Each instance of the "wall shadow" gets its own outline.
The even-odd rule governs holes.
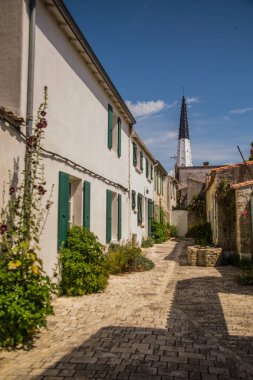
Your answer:
[[[247,296],[253,296],[253,288],[240,286],[235,283],[234,277],[238,270],[230,267],[219,267],[217,277],[206,275],[204,273],[208,268],[203,269],[203,276],[199,277],[193,267],[184,268],[184,273],[181,280],[175,282],[175,288],[172,306],[168,312],[167,327],[163,329],[154,327],[145,328],[132,326],[106,326],[100,329],[86,341],[63,356],[50,368],[44,371],[42,375],[44,380],[53,375],[55,379],[69,378],[88,379],[130,379],[161,380],[177,379],[216,380],[253,379],[253,338],[252,303]],[[178,248],[176,244],[174,251],[166,258],[171,261]],[[172,291],[168,287],[167,294]]]

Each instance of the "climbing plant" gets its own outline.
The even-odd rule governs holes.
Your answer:
[[[47,88],[45,88],[43,101],[38,110],[36,120],[31,135],[26,138],[26,164],[21,176],[20,184],[14,185],[10,173],[9,188],[9,198],[7,204],[2,208],[0,219],[0,346],[14,346],[18,344],[26,344],[31,340],[39,328],[46,325],[46,317],[53,312],[51,301],[52,294],[55,290],[55,286],[43,270],[43,264],[39,254],[40,248],[39,243],[41,234],[51,205],[52,188],[46,200],[45,197],[47,192],[43,166],[40,153],[42,140],[48,124],[46,119],[47,101]]]

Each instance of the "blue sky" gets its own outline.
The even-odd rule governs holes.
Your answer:
[[[65,0],[65,3],[115,85],[131,109],[137,120],[136,129],[154,155],[170,171],[175,162],[169,157],[176,156],[179,118],[183,87],[185,95],[188,100],[188,114],[193,162],[196,166],[206,160],[214,165],[241,161],[236,145],[240,146],[247,158],[249,154],[249,144],[253,139],[253,0],[94,0]]]

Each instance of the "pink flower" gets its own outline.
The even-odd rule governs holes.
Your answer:
[[[242,213],[242,216],[247,216],[248,215],[248,211],[246,210],[245,209]]]
[[[15,188],[14,187],[10,187],[9,192],[10,196],[11,195],[15,192]]]
[[[46,192],[46,191],[42,185],[39,185],[38,187],[38,191],[40,195],[44,195]]]
[[[0,227],[0,233],[3,234],[8,230],[6,229],[8,229],[6,224],[1,224]]]
[[[41,111],[40,113],[42,117],[43,115],[43,117],[46,116],[46,112],[45,111]]]

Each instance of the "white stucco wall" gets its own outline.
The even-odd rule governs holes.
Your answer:
[[[154,199],[154,173],[153,176],[153,180],[151,180],[150,169],[150,163],[154,166],[154,162],[144,149],[142,148],[134,138],[131,138],[130,149],[130,190],[130,207],[131,205],[131,192],[133,189],[136,193],[136,209],[133,211],[131,206],[131,235],[135,234],[138,243],[140,246],[143,238],[148,238],[148,199]],[[145,201],[145,210],[143,206],[143,222],[141,226],[138,225],[137,216],[137,199],[138,193],[142,194]],[[133,142],[135,142],[137,146],[137,153],[138,157],[137,168],[133,164]],[[139,156],[141,150],[143,154],[143,172],[140,171],[139,160]],[[146,157],[149,162],[149,179],[146,178]]]
[[[172,216],[171,220],[172,224],[176,226],[177,230],[177,235],[180,236],[185,236],[186,232],[187,234],[188,226],[188,211],[182,210],[173,210],[172,212]]]
[[[47,116],[48,122],[43,146],[47,149],[63,156],[110,180],[119,184],[128,189],[129,185],[129,126],[99,83],[78,53],[43,2],[38,0],[36,14],[35,80],[34,103],[35,112],[42,100],[44,86],[48,85],[49,99],[49,104]],[[67,173],[83,181],[87,179],[91,184],[91,197],[90,228],[98,237],[102,244],[106,244],[106,193],[107,189],[122,195],[122,241],[130,238],[130,226],[129,193],[79,171],[59,160],[44,156],[45,172],[48,191],[54,184],[53,202],[46,225],[41,238],[41,256],[44,262],[44,268],[51,275],[57,261],[58,207],[58,181],[59,171]],[[14,160],[18,156],[23,165],[24,155],[24,144],[18,141],[15,136],[1,128],[0,145],[1,158],[0,163],[0,172],[1,180],[7,178],[6,172],[13,167]],[[118,157],[116,149],[109,150],[107,145],[108,135],[108,104],[112,105],[114,112],[114,122],[119,116],[122,122],[121,143],[121,158]],[[20,93],[17,102],[19,114],[25,118],[26,106],[26,99],[27,67],[23,63],[21,73],[16,74],[21,86],[14,90]],[[28,18],[24,7],[22,11],[23,18],[21,22],[24,32],[22,39],[19,43],[25,50],[28,46]],[[1,106],[7,106],[6,101],[3,97]],[[24,58],[28,52],[23,51]],[[10,94],[14,91],[11,87]]]

